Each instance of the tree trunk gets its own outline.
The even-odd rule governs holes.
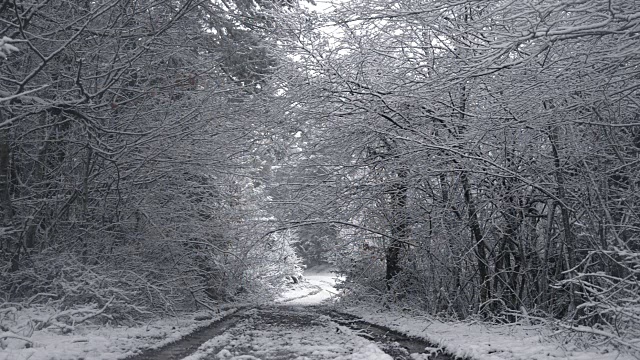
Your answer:
[[[11,271],[18,271],[20,264],[20,245],[13,234],[13,220],[14,214],[10,191],[10,151],[8,129],[0,129],[0,207],[2,210],[2,229],[0,232],[9,232],[9,236],[3,236],[5,243],[1,245],[4,247],[11,258]],[[0,108],[0,123],[4,122],[4,113]]]
[[[549,132],[549,137],[552,148],[558,197],[561,214],[564,239],[563,246],[564,244],[565,264],[567,269],[572,269],[575,265],[575,244],[571,226],[569,210],[566,205],[566,194],[564,172],[561,165],[558,148],[559,139],[558,126],[551,126]],[[568,312],[569,317],[574,312],[576,305],[575,292],[573,283],[571,283],[569,288],[570,298],[570,302]]]
[[[402,241],[406,239],[408,226],[408,221],[406,212],[407,198],[407,188],[406,179],[409,172],[405,169],[398,170],[398,182],[393,188],[391,193],[392,211],[392,232],[393,238],[390,245],[386,248],[386,273],[387,289],[391,289],[391,283],[394,277],[400,273],[401,269],[399,262],[400,260],[400,251],[402,247]]]
[[[468,178],[465,171],[463,171],[460,176],[464,193],[464,197],[468,210],[469,224],[477,260],[479,274],[481,283],[480,294],[481,310],[482,310],[491,297],[491,285],[489,277],[489,269],[486,252],[486,245],[479,224],[475,202],[472,195]]]

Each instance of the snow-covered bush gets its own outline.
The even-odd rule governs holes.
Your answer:
[[[295,252],[293,246],[297,240],[295,231],[288,231],[277,232],[261,238],[256,239],[249,243],[239,242],[235,250],[242,257],[235,270],[236,274],[233,279],[237,288],[236,297],[257,297],[263,300],[276,295],[289,283],[292,276],[299,277],[302,273],[302,260]]]
[[[63,315],[58,315],[49,323],[42,323],[40,327],[63,323],[70,326],[79,321],[78,314],[91,313],[83,310],[92,309],[101,312],[92,316],[92,320],[130,323],[162,308],[166,311],[168,306],[172,305],[164,284],[151,276],[133,272],[123,261],[120,267],[110,264],[87,264],[80,262],[74,254],[58,254],[54,257],[47,253],[34,255],[32,266],[23,270],[2,275],[3,285],[0,289],[0,296],[6,300],[27,306],[47,306],[58,310]]]
[[[616,345],[631,348],[640,354],[640,253],[626,249],[614,248],[610,250],[591,251],[571,273],[571,277],[559,283],[558,286],[572,285],[575,289],[580,301],[571,317],[559,323],[564,328],[594,337],[598,343],[612,343]]]
[[[379,301],[386,294],[384,250],[384,240],[377,236],[373,236],[354,229],[343,229],[334,243],[334,247],[329,250],[328,258],[338,273],[345,279],[335,287],[343,291],[343,301],[359,301],[365,299]]]

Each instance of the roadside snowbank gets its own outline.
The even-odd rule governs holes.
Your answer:
[[[15,338],[0,339],[0,360],[70,360],[91,359],[108,360],[121,359],[138,353],[143,350],[157,348],[173,342],[200,328],[207,326],[223,317],[236,311],[234,307],[215,314],[202,312],[178,317],[155,320],[143,326],[133,327],[120,326],[81,324],[76,326],[71,333],[65,334],[50,328],[34,331],[30,337],[32,319],[51,316],[45,312],[34,309],[28,309],[13,312],[9,318],[4,318],[2,323],[33,343],[29,343]],[[199,321],[195,319],[207,319]]]
[[[610,347],[601,347],[597,349],[581,349],[574,343],[553,335],[553,331],[547,327],[540,325],[529,326],[515,325],[492,325],[475,322],[442,322],[427,316],[410,315],[400,312],[367,306],[367,308],[348,308],[341,311],[361,317],[368,322],[383,326],[402,333],[406,335],[425,339],[438,346],[445,349],[447,353],[460,357],[478,360],[598,360],[632,360],[637,358],[628,354],[623,354]]]

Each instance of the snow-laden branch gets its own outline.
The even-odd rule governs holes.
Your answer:
[[[19,52],[20,50],[11,43],[15,42],[17,41],[6,36],[4,36],[0,41],[0,57],[7,59],[8,55],[12,53],[13,52]]]
[[[374,234],[379,235],[390,240],[410,246],[414,247],[419,245],[399,238],[374,229],[368,228],[368,227],[350,222],[338,220],[311,220],[309,221],[291,222],[290,224],[274,229],[266,233],[263,238],[275,233],[301,227],[317,225],[324,224],[332,224],[341,225],[358,229]]]
[[[15,334],[12,332],[5,331],[5,332],[0,333],[0,340],[3,339],[11,338],[20,340],[33,344],[33,341],[23,336],[22,336]]]
[[[23,97],[26,95],[36,92],[37,92],[46,88],[50,86],[48,84],[31,90],[25,91],[21,93],[8,96],[4,97],[0,97],[0,102],[10,101],[11,100]],[[2,127],[6,123],[2,123],[1,122],[0,127]]]

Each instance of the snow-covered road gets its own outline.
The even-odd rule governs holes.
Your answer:
[[[304,275],[304,280],[303,282],[292,287],[292,289],[282,294],[282,295],[278,302],[290,305],[318,305],[323,302],[329,300],[337,295],[338,291],[335,287],[338,277],[332,273],[326,272],[319,273],[311,272],[306,272]]]
[[[346,326],[343,319],[319,305],[335,296],[338,292],[335,288],[336,276],[327,272],[310,272],[305,274],[305,280],[293,286],[274,304],[247,307],[226,318],[223,322],[206,330],[211,336],[194,351],[189,351],[193,343],[191,335],[164,349],[132,358],[132,360],[166,360],[182,358],[184,360],[273,360],[379,360],[410,359],[409,354],[405,357],[393,357],[384,352],[398,351],[399,347],[393,344],[387,344],[384,340],[378,341],[371,336],[363,336],[360,330],[353,330]],[[202,339],[202,334],[195,337]],[[175,354],[186,354],[179,357]]]
[[[331,299],[339,292],[335,289],[336,276],[328,272],[306,272],[304,281],[298,284],[292,285],[291,289],[283,294],[275,306],[253,308],[237,314],[242,318],[232,328],[206,342],[194,353],[182,360],[275,360],[284,359],[307,360],[324,359],[347,360],[390,360],[394,358],[385,353],[375,342],[362,337],[356,332],[333,321],[330,316],[321,314],[314,306]]]
[[[315,309],[299,306],[278,306],[274,307],[256,308],[244,312],[240,321],[232,328],[206,342],[193,354],[183,360],[278,360],[282,359],[309,360],[321,359],[352,360],[389,360],[394,359],[386,354],[373,342],[359,336],[349,329],[334,322],[327,315],[319,315]]]
[[[337,276],[328,272],[306,272],[304,281],[291,286],[290,290],[284,293],[275,305],[247,309],[234,315],[240,319],[230,328],[201,345],[197,351],[183,360],[316,360],[372,360],[419,359],[416,353],[413,357],[398,344],[389,341],[381,336],[377,339],[357,329],[353,330],[345,325],[344,320],[334,313],[319,305],[337,295],[338,291],[335,287]],[[386,353],[394,354],[393,358]],[[400,353],[405,356],[394,356]]]

